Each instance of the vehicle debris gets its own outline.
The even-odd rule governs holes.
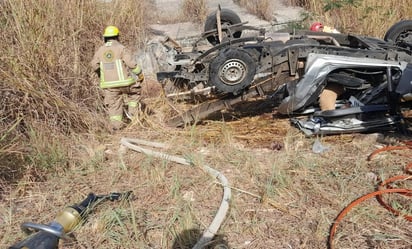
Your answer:
[[[402,121],[401,111],[411,107],[412,93],[412,20],[395,24],[388,31],[384,39],[350,34],[318,32],[307,30],[288,30],[274,31],[263,28],[249,26],[229,11],[222,9],[221,25],[217,25],[216,15],[210,15],[206,21],[205,30],[193,44],[189,52],[173,50],[169,53],[172,69],[158,72],[157,77],[162,84],[167,97],[175,101],[183,101],[192,105],[190,109],[179,113],[168,121],[168,125],[177,127],[202,121],[216,113],[226,110],[231,110],[248,102],[262,100],[271,102],[274,111],[286,117],[290,117],[292,123],[308,135],[360,132],[367,132],[398,129]],[[332,83],[343,86],[345,91],[336,102],[336,110],[324,111],[319,110],[319,95],[327,85]],[[306,120],[296,118],[302,115],[309,116]]]
[[[324,146],[320,141],[317,137],[313,144],[312,149],[313,152],[317,154],[320,154],[326,152],[330,149],[328,146]]]

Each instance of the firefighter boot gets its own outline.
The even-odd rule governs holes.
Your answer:
[[[141,110],[141,104],[139,102],[135,101],[130,101],[129,100],[128,105],[127,115],[130,120],[137,120],[139,118],[139,114]]]
[[[110,116],[110,120],[111,128],[112,131],[115,131],[123,129],[126,125],[125,124],[122,120],[122,116],[121,115],[118,115],[114,116]]]

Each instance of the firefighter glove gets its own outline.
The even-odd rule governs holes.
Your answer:
[[[141,73],[137,75],[138,80],[139,82],[143,82],[144,80],[144,75],[142,71]]]
[[[140,66],[136,66],[133,70],[132,68],[132,72],[137,75],[139,75],[142,71],[141,67]]]

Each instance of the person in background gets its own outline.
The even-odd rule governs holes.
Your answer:
[[[328,83],[322,92],[319,97],[319,102],[320,108],[322,111],[331,110],[335,110],[335,104],[338,97],[340,95],[345,92],[344,91],[344,87],[341,85],[334,83]],[[311,25],[310,30],[313,31],[318,32],[337,33],[341,33],[335,29],[335,28],[327,26],[325,26],[320,22],[316,22]]]
[[[100,79],[100,86],[103,90],[104,96],[104,103],[108,113],[112,130],[118,130],[124,128],[125,124],[123,121],[124,103],[123,95],[127,95],[127,99],[128,113],[132,116],[137,115],[140,107],[141,93],[141,85],[144,80],[144,76],[141,68],[137,63],[135,58],[129,50],[119,42],[119,29],[115,26],[106,26],[103,36],[104,40],[104,44],[97,49],[90,64],[93,69],[98,75]]]

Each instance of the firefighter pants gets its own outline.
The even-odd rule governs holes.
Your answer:
[[[140,83],[137,83],[127,87],[111,88],[104,89],[104,103],[106,107],[108,113],[112,128],[115,129],[119,129],[123,128],[124,124],[123,119],[123,114],[125,101],[124,97],[126,97],[128,107],[128,111],[132,116],[137,114],[139,110],[140,106],[141,94],[141,88]]]

